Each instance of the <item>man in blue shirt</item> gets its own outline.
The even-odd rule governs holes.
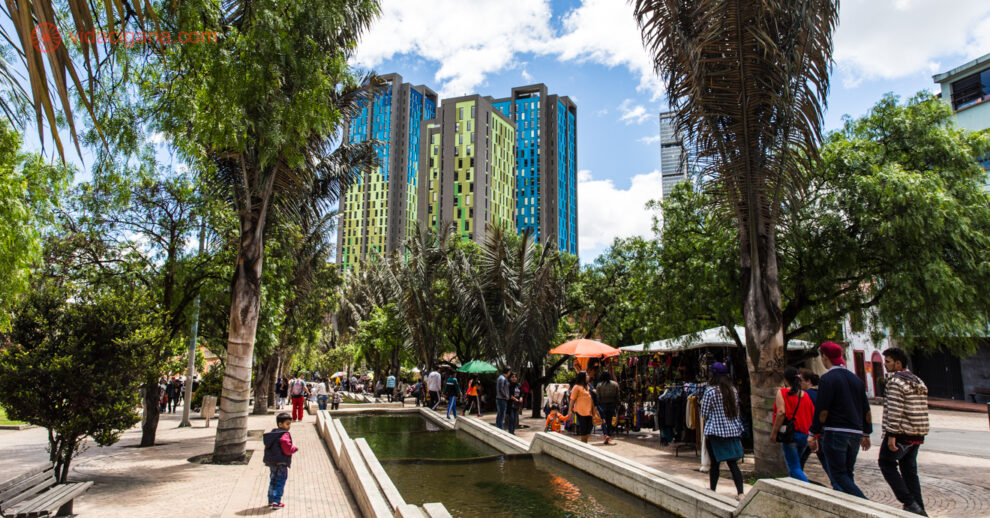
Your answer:
[[[872,431],[872,418],[864,383],[853,373],[846,368],[841,346],[832,342],[826,342],[821,345],[822,361],[828,370],[820,379],[814,418],[810,430],[813,435],[807,443],[813,452],[821,448],[827,460],[829,475],[834,485],[838,485],[844,493],[859,497],[866,498],[854,481],[854,470],[859,448],[866,452],[870,447],[870,435]]]

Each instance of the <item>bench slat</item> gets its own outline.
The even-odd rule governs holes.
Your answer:
[[[76,488],[77,484],[65,484],[59,485],[27,502],[13,511],[13,516],[33,517],[36,516],[46,516],[51,513],[52,509],[56,509],[65,503],[72,499],[72,497],[66,498],[66,496],[71,495]]]
[[[38,509],[33,516],[47,516],[54,515],[64,505],[71,502],[77,497],[89,489],[94,484],[90,480],[90,482],[70,483],[63,485],[68,488],[58,499],[52,499],[45,507]]]
[[[65,491],[64,486],[56,486],[48,491],[38,495],[31,499],[8,511],[8,516],[31,516],[48,501],[58,497]]]
[[[55,478],[50,474],[42,474],[48,477],[41,483],[35,484],[31,487],[27,487],[23,492],[3,502],[3,508],[13,507],[22,502],[29,500],[35,495],[56,484]]]
[[[53,470],[46,470],[46,471],[35,473],[28,477],[23,479],[15,485],[0,493],[0,505],[6,506],[15,503],[11,501],[24,492],[29,490],[38,485],[43,485],[42,489],[51,485],[48,481],[54,479],[54,474]]]
[[[3,493],[13,486],[27,478],[44,471],[53,469],[53,464],[49,462],[47,463],[41,463],[27,467],[20,472],[9,476],[5,476],[0,482],[0,493]]]

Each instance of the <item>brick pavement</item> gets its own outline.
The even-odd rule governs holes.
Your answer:
[[[269,470],[262,462],[262,441],[252,441],[257,452],[250,461],[247,472],[241,476],[233,493],[222,514],[223,518],[239,516],[260,516],[272,514],[282,518],[323,517],[361,517],[360,512],[353,500],[342,473],[333,466],[330,454],[315,430],[315,417],[307,415],[301,423],[294,423],[291,430],[293,442],[300,449],[293,457],[293,465],[290,471],[282,501],[286,506],[283,510],[273,511],[266,506],[269,481]]]
[[[958,455],[929,451],[923,446],[919,456],[919,472],[929,516],[944,518],[975,518],[990,517],[990,458]],[[618,434],[615,445],[603,446],[600,435],[591,437],[591,444],[660,470],[702,487],[708,488],[708,474],[698,471],[700,460],[691,450],[682,451],[676,457],[673,448],[660,446],[655,434],[649,433]],[[858,456],[856,482],[870,499],[901,508],[882,476],[876,463],[878,451],[875,439],[874,447]],[[941,411],[932,411],[931,418],[933,430],[941,426],[972,432],[984,432],[984,415],[968,413]],[[543,430],[543,421],[524,417],[521,423],[529,427],[517,431],[517,436],[530,441],[535,433]],[[827,486],[827,477],[813,455],[807,465],[807,474],[811,480]],[[717,490],[721,495],[734,496],[735,492],[727,470],[723,468],[723,473]],[[749,457],[740,466],[745,478],[754,467]],[[874,407],[874,421],[879,423],[882,407]],[[484,415],[484,420],[494,424],[495,412]],[[746,484],[746,492],[752,487]]]
[[[212,451],[216,427],[215,419],[211,428],[204,428],[204,421],[193,419],[193,428],[177,428],[181,414],[162,415],[158,430],[158,447],[137,448],[140,438],[140,427],[126,431],[118,443],[105,449],[91,444],[73,463],[69,480],[96,482],[91,490],[76,500],[75,511],[79,517],[160,517],[169,515],[206,518],[268,514],[285,517],[308,516],[351,517],[360,515],[341,473],[335,469],[315,431],[315,419],[308,415],[293,427],[293,438],[301,447],[290,473],[284,500],[288,507],[281,511],[270,511],[267,506],[268,469],[263,465],[260,437],[250,437],[247,449],[258,449],[248,465],[220,466],[189,463],[186,459]],[[45,430],[36,428],[22,431],[0,431],[0,456],[6,470],[47,460]],[[266,431],[274,427],[274,415],[249,417],[249,430]]]

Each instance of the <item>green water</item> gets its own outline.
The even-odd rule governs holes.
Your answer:
[[[671,517],[669,513],[603,481],[545,455],[499,455],[497,451],[465,433],[443,430],[431,431],[436,426],[418,415],[394,416],[369,415],[342,417],[341,421],[351,438],[364,437],[406,501],[418,505],[430,502],[442,502],[454,517],[513,517],[556,518]],[[415,431],[403,433],[404,427]]]
[[[337,416],[333,418],[340,421],[352,438],[365,437],[370,434],[406,433],[415,432],[437,431],[443,428],[428,421],[417,414],[362,413],[358,415]]]

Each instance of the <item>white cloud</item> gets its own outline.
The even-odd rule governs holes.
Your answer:
[[[652,136],[643,137],[637,140],[637,141],[645,144],[650,145],[658,143],[661,139],[660,135],[656,135]]]
[[[561,20],[562,30],[555,31],[549,27],[552,13],[549,0],[422,0],[414,2],[407,0],[382,0],[382,15],[360,42],[353,64],[370,69],[401,55],[415,55],[440,65],[434,79],[441,83],[440,93],[442,97],[476,92],[488,74],[515,67],[520,54],[529,53],[556,57],[563,62],[590,62],[612,67],[625,67],[640,78],[639,90],[649,92],[655,100],[662,94],[662,87],[652,71],[652,62],[642,45],[631,6],[623,0],[582,0],[581,5],[565,14]],[[525,80],[530,81],[528,70],[522,72]]]
[[[625,99],[618,107],[621,114],[619,120],[624,122],[628,125],[633,124],[641,124],[649,119],[653,114],[647,110],[643,105],[634,105],[632,99]]]
[[[531,74],[530,75],[526,69],[523,69],[521,73],[522,79],[530,83],[533,79],[533,77]]]
[[[579,211],[578,218],[580,251],[592,251],[599,250],[610,245],[616,237],[649,236],[652,232],[651,226],[653,213],[645,208],[648,201],[661,198],[661,174],[659,170],[633,176],[628,189],[618,189],[612,180],[594,180],[590,171],[584,170],[578,172],[578,201]]]
[[[360,42],[354,64],[363,67],[372,68],[399,55],[412,54],[440,64],[434,79],[443,84],[440,90],[441,97],[475,93],[488,74],[510,67],[517,53],[530,52],[543,47],[553,36],[548,24],[551,15],[548,0],[502,0],[497,2],[478,0],[426,0],[414,2],[406,0],[387,0],[382,2],[382,15]]]
[[[606,108],[602,108],[596,112],[596,115],[600,117],[605,115],[608,113],[608,109]]]
[[[640,31],[636,24],[631,3],[623,0],[583,0],[581,5],[563,17],[563,34],[548,44],[548,49],[559,56],[560,61],[595,62],[611,67],[623,66],[639,76],[639,90],[650,93],[654,101],[663,94],[663,87],[653,71],[653,62],[643,45]]]
[[[947,3],[943,0],[842,0],[840,14],[840,23],[835,36],[835,57],[838,70],[844,72],[846,86],[854,86],[863,80],[880,79],[894,79],[920,73],[933,74],[951,69],[963,62],[942,63],[941,58],[963,54],[967,59],[990,52],[990,3],[986,0],[957,0]]]
[[[164,144],[168,142],[167,138],[165,134],[161,132],[154,132],[147,138],[147,142],[151,144]]]

